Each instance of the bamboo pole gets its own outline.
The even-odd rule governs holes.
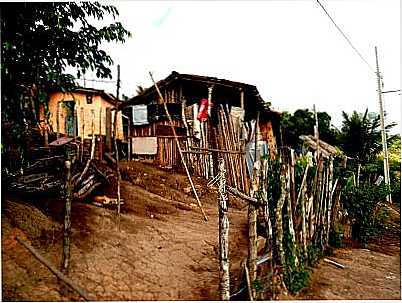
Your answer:
[[[172,131],[175,137],[175,139],[179,153],[180,154],[181,160],[185,169],[190,183],[195,196],[199,207],[204,217],[205,221],[209,221],[202,206],[190,174],[179,143],[176,132],[172,124],[173,122],[168,110],[166,104],[157,84],[156,83],[151,72],[149,72],[151,78],[154,84],[160,98],[161,102],[163,102],[165,111],[168,117],[169,121],[171,125]]]
[[[193,146],[192,145],[191,149],[201,150],[204,151],[217,152],[221,153],[236,154],[244,154],[244,152],[235,150],[227,150],[219,149],[209,148],[205,148]]]
[[[16,240],[23,246],[39,261],[43,264],[54,274],[61,280],[69,286],[74,290],[82,297],[87,301],[90,301],[88,293],[83,289],[74,283],[73,281],[60,271],[52,264],[46,259],[35,249],[30,245],[18,237],[16,237]]]
[[[223,158],[219,158],[219,173],[220,177],[219,184],[219,193],[218,197],[219,209],[219,216],[220,236],[219,234],[220,242],[220,270],[221,274],[220,285],[220,290],[221,300],[230,300],[230,287],[229,264],[229,230],[228,207],[227,203],[228,199],[226,192],[226,174],[224,162]]]
[[[64,234],[63,241],[63,249],[62,268],[62,272],[67,273],[69,268],[70,262],[70,244],[71,222],[71,213],[72,191],[73,188],[71,180],[71,162],[69,161],[65,161],[66,173],[66,201],[65,206],[64,225],[63,236]]]

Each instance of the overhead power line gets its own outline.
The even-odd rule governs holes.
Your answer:
[[[357,54],[365,63],[374,74],[375,72],[375,70],[374,69],[362,55],[358,50],[352,43],[351,41],[342,30],[336,23],[332,17],[329,14],[325,8],[321,3],[319,0],[316,0],[316,1],[323,10],[328,17],[334,25],[342,35]]]

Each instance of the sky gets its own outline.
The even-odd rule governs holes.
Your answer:
[[[318,111],[326,111],[332,116],[334,126],[340,128],[342,119],[342,111],[351,113],[355,110],[363,113],[367,107],[371,112],[379,112],[376,76],[374,46],[378,47],[380,70],[383,77],[384,91],[401,89],[400,0],[320,0],[331,16],[363,56],[373,70],[360,58],[331,22],[315,0],[281,1],[152,1],[113,2],[120,12],[118,19],[132,34],[125,44],[103,44],[104,48],[121,67],[121,93],[130,97],[136,95],[137,84],[148,88],[152,83],[148,73],[152,71],[156,80],[164,79],[174,70],[178,72],[216,77],[256,85],[263,99],[270,102],[275,110],[293,112],[300,108],[312,109],[315,104]],[[394,132],[400,132],[401,118],[401,96],[397,93],[383,94],[384,106],[387,113],[386,122],[398,122]],[[115,83],[87,82],[86,85],[116,93]],[[92,74],[86,78],[95,78]]]

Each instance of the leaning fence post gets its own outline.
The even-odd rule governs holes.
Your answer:
[[[64,218],[64,230],[63,247],[62,270],[65,274],[67,272],[70,262],[70,242],[71,220],[71,210],[72,194],[71,171],[71,161],[67,160],[65,163],[67,176],[66,174],[66,186],[65,184],[66,192],[65,217]]]
[[[219,191],[218,199],[219,203],[219,225],[220,255],[220,294],[221,300],[230,300],[230,287],[229,264],[229,230],[228,207],[227,202],[228,198],[226,192],[226,181],[224,161],[222,157],[219,160],[219,178],[220,178],[218,191]]]

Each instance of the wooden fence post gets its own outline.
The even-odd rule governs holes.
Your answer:
[[[112,147],[111,139],[112,135],[112,119],[111,108],[106,108],[106,117],[105,130],[106,136],[105,140],[106,150],[111,153]]]
[[[257,208],[258,207],[251,203],[249,204],[248,213],[249,236],[248,259],[248,266],[251,284],[254,282],[257,276],[257,262],[256,264],[257,258]],[[251,188],[251,196],[257,199],[257,195],[259,183],[260,169],[261,163],[261,161],[254,162],[254,169]],[[252,291],[254,299],[256,296],[256,291],[253,287]]]
[[[220,241],[220,271],[221,275],[220,284],[220,292],[221,300],[230,300],[230,287],[229,264],[229,230],[228,207],[227,202],[228,198],[226,192],[226,184],[225,167],[223,158],[219,158],[219,174],[220,176],[218,202],[219,200],[219,229],[220,233],[219,237]]]
[[[283,157],[281,154],[281,163],[280,180],[281,194],[279,199],[277,205],[275,212],[275,217],[276,225],[275,223],[277,233],[276,238],[276,244],[278,251],[279,260],[280,266],[285,266],[285,257],[283,247],[283,229],[282,210],[286,199],[288,195],[287,190],[287,185],[289,177],[288,172],[286,168],[286,163],[285,165]]]
[[[117,203],[118,223],[118,230],[120,230],[120,217],[121,205],[120,188],[121,176],[119,166],[119,152],[117,144],[117,129],[118,111],[117,106],[115,110],[114,121],[114,143],[116,162],[117,182]]]
[[[64,219],[64,228],[63,247],[62,270],[64,273],[68,272],[70,261],[70,243],[71,221],[71,211],[72,193],[71,170],[71,161],[65,161],[66,173],[66,186],[65,184],[66,192],[65,214]]]

